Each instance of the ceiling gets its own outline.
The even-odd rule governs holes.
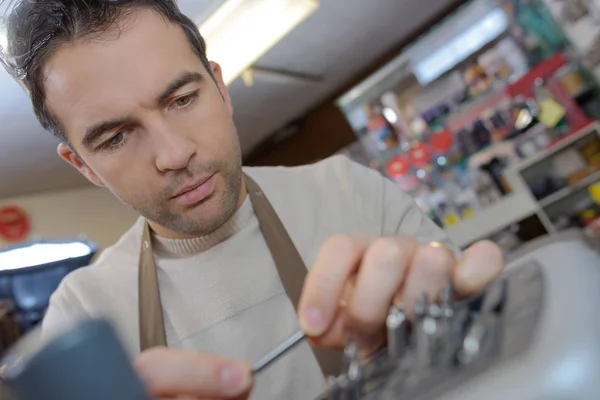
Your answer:
[[[271,134],[326,99],[359,73],[375,59],[391,49],[456,0],[330,0],[321,0],[319,9],[260,59],[256,65],[263,68],[288,71],[322,77],[318,82],[288,79],[276,75],[256,74],[254,84],[248,87],[239,79],[232,83],[229,88],[234,105],[234,116],[240,135],[244,153],[247,154]],[[0,198],[75,187],[86,185],[87,181],[57,156],[55,139],[41,128],[34,116],[25,92],[0,68]],[[179,0],[183,12],[199,23],[224,0]]]

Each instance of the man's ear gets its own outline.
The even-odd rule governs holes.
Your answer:
[[[75,168],[87,178],[91,182],[95,185],[101,187],[105,187],[102,181],[91,168],[89,168],[85,162],[71,149],[69,145],[61,142],[57,147],[57,151],[60,157]]]
[[[222,70],[220,65],[216,62],[210,61],[211,71],[216,82],[218,88],[224,100],[229,111],[230,115],[233,115],[233,107],[228,93],[227,88],[223,80]]]

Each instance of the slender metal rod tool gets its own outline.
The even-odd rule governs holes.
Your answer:
[[[396,366],[401,358],[403,357],[408,345],[408,332],[407,328],[408,322],[402,305],[392,306],[387,317],[386,322],[388,341],[388,353],[389,361],[392,366]]]
[[[259,372],[265,368],[269,365],[274,361],[305,339],[305,335],[303,331],[298,331],[292,335],[279,345],[264,356],[258,361],[253,365],[252,372],[255,374]]]

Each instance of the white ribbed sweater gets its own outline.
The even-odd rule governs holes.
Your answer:
[[[216,353],[233,358],[254,362],[299,328],[293,307],[286,295],[262,235],[250,201],[246,200],[232,219],[211,235],[187,240],[170,240],[154,237],[154,247],[169,346]],[[334,234],[411,235],[423,241],[447,241],[445,234],[423,215],[412,199],[391,182],[375,172],[350,161],[346,157],[337,156],[309,166],[291,168],[277,167],[245,168],[245,172],[255,179],[275,209],[309,268],[319,248],[326,239]],[[141,218],[115,245],[104,251],[93,265],[78,270],[66,277],[52,297],[50,307],[43,324],[43,333],[45,337],[82,316],[108,316],[114,323],[126,347],[132,356],[139,352],[138,325],[137,269],[143,220]],[[307,344],[301,344],[258,377],[252,399],[305,400],[315,398],[325,387],[325,382]]]

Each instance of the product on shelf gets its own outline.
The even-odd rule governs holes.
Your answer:
[[[435,158],[435,161],[439,167],[446,168],[460,162],[463,156],[457,144],[453,134],[447,130],[440,130],[430,135],[428,142],[429,147],[432,151]]]
[[[398,144],[398,140],[394,131],[391,125],[381,113],[381,110],[377,107],[367,107],[367,115],[369,116],[369,120],[367,124],[367,136],[378,151],[383,152],[395,148]]]
[[[398,155],[391,158],[385,166],[385,173],[389,178],[395,182],[404,190],[408,192],[411,192],[419,186],[420,182],[420,178],[412,171],[408,159]]]
[[[496,46],[478,57],[478,63],[485,72],[486,75],[493,78],[492,82],[498,80],[507,80],[513,72],[512,67],[504,56],[498,50]]]
[[[459,214],[453,203],[445,191],[441,190],[436,190],[430,194],[429,203],[434,212],[441,221],[444,227],[448,227],[456,225],[460,222],[461,219]]]
[[[600,140],[597,136],[593,136],[590,141],[583,145],[580,149],[581,154],[585,159],[588,164],[597,168],[600,167]]]
[[[536,118],[539,113],[539,110],[536,103],[533,99],[527,99],[522,95],[517,95],[514,99],[511,105],[511,119],[513,123],[515,134],[518,134],[523,132],[537,122]]]
[[[463,186],[455,195],[454,200],[455,206],[459,215],[464,219],[472,217],[476,211],[480,209],[481,207],[477,194],[473,188],[469,186]]]
[[[409,171],[410,167],[408,161],[404,157],[398,156],[394,156],[388,163],[386,168],[387,176],[396,181],[406,176]]]
[[[507,166],[507,162],[503,159],[498,157],[494,157],[487,163],[483,164],[479,166],[480,169],[489,175],[490,179],[496,187],[499,193],[503,195],[507,193],[508,191],[503,181],[503,171]]]
[[[476,63],[466,68],[463,74],[463,80],[468,89],[468,92],[471,97],[475,97],[485,92],[490,88],[492,81],[484,69],[480,65]]]
[[[381,103],[383,107],[382,114],[395,130],[398,141],[403,142],[411,139],[411,131],[399,107],[397,94],[391,90],[384,93],[380,98]]]
[[[428,125],[419,113],[412,103],[408,102],[401,109],[401,114],[404,120],[407,121],[407,125],[410,131],[410,139],[415,139],[421,137],[428,129]]]
[[[471,186],[475,192],[478,200],[482,207],[487,207],[497,202],[502,196],[500,192],[488,174],[477,169],[470,172],[470,180]]]
[[[559,152],[561,153],[555,155],[552,159],[552,166],[554,175],[564,179],[568,179],[571,176],[586,168],[588,165],[582,154],[575,148],[570,148]]]
[[[563,88],[571,97],[576,98],[588,89],[590,85],[586,83],[584,79],[579,71],[575,66],[571,64],[567,64],[558,70],[555,75],[560,82]]]
[[[568,132],[570,128],[565,118],[566,114],[566,109],[559,102],[555,100],[549,90],[545,85],[545,80],[541,77],[534,80],[534,92],[535,100],[539,109],[539,113],[537,116],[538,121],[550,128],[563,131],[564,133]]]
[[[534,155],[546,149],[553,141],[555,137],[555,133],[544,125],[540,124],[537,124],[532,126],[514,139],[515,150],[519,157],[526,158]]]
[[[428,147],[423,143],[418,142],[414,142],[411,146],[407,153],[411,165],[415,168],[421,168],[429,166],[431,162],[431,153]]]
[[[514,81],[522,77],[529,69],[529,65],[526,53],[524,51],[514,38],[510,37],[506,37],[500,40],[495,48],[499,58],[508,64],[510,67],[511,74],[509,75],[507,80],[510,82]]]

